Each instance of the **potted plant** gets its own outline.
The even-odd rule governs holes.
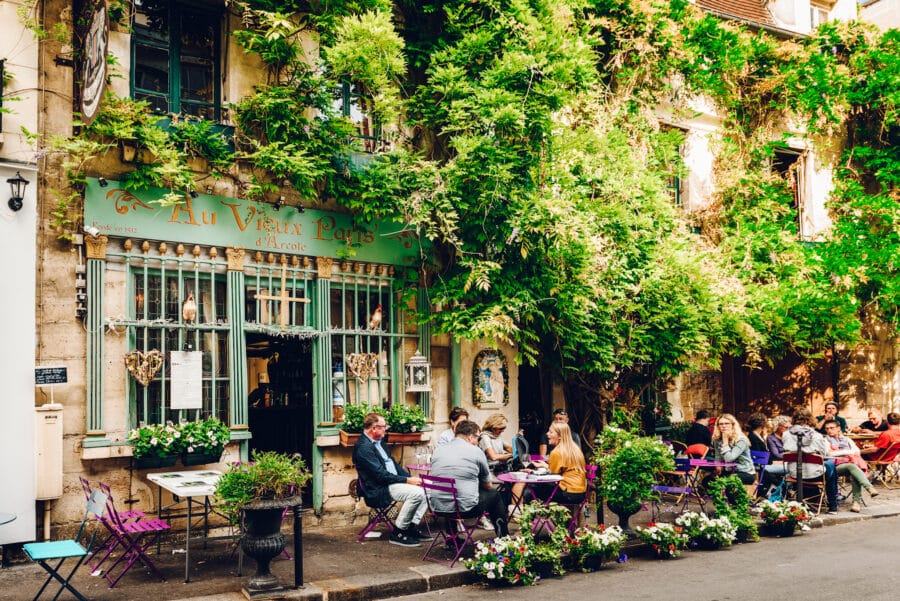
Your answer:
[[[766,533],[775,536],[785,537],[793,535],[798,525],[810,519],[810,512],[805,504],[795,501],[770,501],[766,500],[758,505],[761,509],[760,518],[764,520]]]
[[[704,513],[686,512],[675,518],[675,526],[681,526],[688,535],[691,547],[706,549],[718,549],[722,547],[731,545],[737,534],[737,529],[726,515],[712,519]]]
[[[254,453],[250,463],[235,463],[222,475],[217,484],[216,493],[220,509],[235,524],[242,523],[241,549],[257,562],[257,572],[247,583],[247,590],[253,593],[272,591],[280,588],[277,578],[271,574],[269,567],[270,561],[284,550],[285,539],[280,529],[284,508],[298,506],[301,501],[300,492],[311,476],[303,459],[298,455],[290,456],[274,452]]]
[[[688,535],[681,526],[665,523],[651,523],[644,527],[637,527],[636,530],[641,540],[651,546],[656,557],[661,559],[668,558],[677,558],[681,552],[688,545]]]
[[[340,427],[340,442],[342,446],[350,447],[354,446],[363,430],[363,425],[366,415],[373,412],[384,415],[385,411],[379,405],[350,404],[345,407],[344,411],[343,420]]]
[[[598,489],[600,495],[604,498],[609,509],[618,516],[619,524],[626,533],[630,532],[628,521],[631,516],[639,511],[644,500],[651,499],[655,493],[652,489],[656,474],[661,471],[674,469],[674,462],[671,448],[655,438],[641,436],[611,424],[597,438],[594,462],[599,466],[600,482]]]
[[[385,412],[385,417],[388,427],[388,443],[407,443],[420,442],[426,421],[426,417],[422,409],[415,405],[407,405],[403,403],[395,403]]]
[[[538,579],[537,575],[531,570],[532,548],[532,543],[521,536],[508,536],[486,541],[476,542],[474,557],[463,562],[466,567],[491,584],[525,585],[534,584]]]
[[[737,530],[737,542],[758,541],[758,531],[755,519],[750,512],[750,499],[745,486],[735,474],[725,477],[713,478],[706,487],[713,502],[716,514],[719,518],[726,515]]]
[[[137,469],[145,469],[174,466],[181,452],[181,431],[170,422],[166,424],[152,424],[144,425],[130,431],[127,439],[132,446],[132,453]]]
[[[570,510],[565,506],[555,503],[545,504],[544,502],[535,500],[523,506],[519,520],[522,535],[529,544],[531,551],[531,562],[530,569],[538,575],[544,577],[563,575],[565,571],[562,562],[562,557],[566,553],[568,533],[567,526],[571,516]],[[539,542],[535,538],[544,531],[549,532],[549,539]]]
[[[219,462],[225,447],[230,439],[230,431],[227,425],[215,417],[204,420],[181,423],[180,428],[183,451],[182,462],[185,466],[199,465]]]
[[[607,528],[602,524],[597,525],[588,525],[578,528],[567,541],[569,555],[580,569],[585,572],[596,571],[604,561],[618,559],[621,547],[627,540],[627,536],[619,526],[614,525]]]

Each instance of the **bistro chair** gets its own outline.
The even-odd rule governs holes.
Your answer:
[[[568,527],[569,532],[572,533],[579,527],[581,519],[595,494],[596,488],[596,482],[598,466],[594,465],[586,465],[586,489],[584,499],[578,504],[571,506],[572,510],[572,515]]]
[[[350,482],[348,491],[351,497],[357,502],[361,499],[365,502],[369,510],[367,523],[358,536],[357,542],[362,542],[366,539],[368,534],[376,529],[379,524],[384,524],[387,529],[388,533],[392,533],[394,529],[394,522],[399,511],[398,503],[394,501],[387,505],[382,507],[371,507],[365,500],[364,488],[363,481],[358,478]]]
[[[687,447],[685,443],[678,441],[665,441],[672,449],[673,453],[675,457],[682,457],[687,455],[686,451]]]
[[[88,497],[84,516],[75,538],[65,540],[28,543],[23,545],[23,549],[30,559],[40,565],[49,575],[33,599],[35,601],[41,597],[51,580],[57,580],[61,585],[53,600],[57,599],[63,590],[69,590],[79,601],[87,601],[86,597],[81,594],[71,583],[71,578],[87,557],[95,541],[98,527],[95,523],[90,536],[85,545],[86,527],[89,518],[99,519],[103,516],[106,506],[107,499],[102,491],[92,490]],[[67,559],[77,559],[76,563],[67,576],[63,577],[59,570]],[[55,561],[55,565],[50,565]]]
[[[431,519],[425,522],[430,533],[434,538],[423,556],[423,560],[446,563],[451,567],[457,562],[467,546],[474,544],[473,535],[479,524],[481,517],[486,515],[483,510],[476,508],[465,511],[460,508],[455,480],[456,479],[424,474],[420,476],[426,495],[427,511]],[[434,509],[431,496],[436,493],[451,496],[453,509],[449,511],[438,511]],[[435,547],[441,548],[443,545],[454,554],[452,559],[448,561],[434,557],[431,554]]]
[[[770,453],[766,451],[754,451],[750,450],[750,455],[756,470],[756,483],[753,485],[749,485],[748,492],[752,498],[760,496],[759,495],[763,480],[763,475],[765,468],[769,463]]]
[[[900,457],[897,456],[900,451],[900,442],[895,442],[885,449],[878,453],[874,453],[866,458],[871,472],[870,479],[872,483],[881,482],[887,488],[892,489],[893,487],[888,483],[900,474]]]
[[[666,512],[681,514],[686,510],[692,498],[696,499],[702,512],[705,510],[705,503],[702,495],[698,494],[694,485],[694,480],[699,468],[691,465],[688,457],[675,457],[675,470],[661,472],[661,476],[666,479],[650,488],[657,493],[657,497],[651,501],[651,518],[654,522],[661,513]]]
[[[113,588],[116,584],[131,568],[136,563],[140,563],[162,581],[166,581],[165,577],[145,552],[158,538],[162,532],[170,529],[170,525],[161,519],[149,517],[136,521],[126,521],[121,518],[122,513],[117,511],[109,485],[100,481],[100,487],[106,497],[107,512],[102,521],[109,531],[117,540],[122,549],[121,555],[106,569],[104,576],[110,584],[108,588]],[[121,571],[115,576],[114,571],[121,564]]]
[[[710,450],[708,446],[700,443],[696,443],[688,446],[685,449],[685,454],[690,458],[698,459],[702,459],[706,457]]]
[[[811,507],[816,506],[815,513],[820,513],[826,498],[826,478],[824,470],[824,457],[818,454],[804,453],[802,457],[802,465],[821,466],[823,471],[820,476],[803,479],[803,485],[800,496],[797,500]],[[797,471],[803,468],[798,463],[798,452],[785,452],[783,456],[785,464],[794,464]],[[790,493],[796,491],[797,479],[789,474],[785,477]],[[813,494],[806,494],[812,489]]]
[[[100,569],[107,558],[111,556],[120,545],[120,541],[109,528],[108,524],[111,524],[109,508],[101,520],[99,516],[95,518],[102,523],[107,531],[107,535],[103,542],[97,544],[91,554],[88,564],[93,571]],[[145,513],[139,510],[127,510],[118,513],[119,518],[124,521],[136,521],[146,517]],[[90,483],[85,477],[78,476],[85,494],[85,499],[88,500],[92,491]]]

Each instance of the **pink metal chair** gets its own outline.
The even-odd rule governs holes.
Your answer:
[[[393,501],[389,505],[382,507],[372,507],[366,504],[369,509],[368,521],[363,529],[358,536],[357,542],[363,542],[368,534],[374,530],[380,523],[385,525],[389,533],[392,533],[394,529],[394,519],[398,512],[397,502]],[[351,481],[349,488],[350,496],[356,500],[362,499],[365,503],[364,485],[361,479],[358,478]]]
[[[107,515],[101,520],[110,532],[117,540],[122,549],[122,553],[106,570],[104,576],[113,588],[120,579],[134,564],[139,562],[163,581],[167,580],[148,556],[146,550],[159,536],[163,532],[170,529],[170,525],[161,519],[149,517],[136,521],[125,521],[120,517],[120,513],[116,509],[113,497],[109,486],[101,481],[100,486],[101,490],[106,496]],[[121,564],[121,571],[115,576],[114,571]]]
[[[451,567],[457,562],[467,546],[474,544],[473,535],[479,524],[480,518],[485,515],[484,511],[476,508],[466,511],[460,509],[455,479],[424,474],[420,476],[426,496],[428,514],[432,519],[425,521],[429,532],[434,538],[423,556],[423,560],[446,563]],[[451,497],[453,510],[449,511],[439,511],[434,509],[431,497],[433,493],[442,493]],[[450,561],[434,557],[430,554],[436,547],[440,548],[445,545],[454,555]],[[439,526],[443,521],[443,527]]]

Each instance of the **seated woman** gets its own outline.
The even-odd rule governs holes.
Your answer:
[[[478,446],[485,452],[490,470],[495,474],[508,471],[508,462],[513,456],[511,444],[506,442],[501,438],[501,434],[506,430],[508,422],[507,418],[498,412],[489,416],[482,427],[482,432],[479,438]]]
[[[736,463],[735,473],[744,484],[753,484],[756,480],[756,471],[750,453],[750,442],[742,432],[737,420],[733,415],[725,413],[716,420],[714,433],[712,439],[715,456],[715,461]],[[721,468],[717,468],[717,472],[721,472]]]
[[[563,479],[559,483],[559,487],[553,499],[556,503],[575,505],[584,500],[587,486],[586,475],[585,458],[579,446],[574,443],[569,426],[562,422],[553,422],[548,429],[547,435],[549,444],[554,447],[549,456],[548,463],[540,461],[535,463],[540,467],[546,466],[552,473],[561,475]],[[539,484],[534,487],[535,496],[546,501],[555,488],[555,484]]]

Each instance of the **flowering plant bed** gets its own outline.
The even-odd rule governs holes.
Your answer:
[[[490,583],[520,585],[532,585],[539,579],[531,570],[532,552],[531,543],[521,536],[506,536],[487,541],[481,541],[477,543],[475,553],[472,559],[465,560],[465,566]]]
[[[601,524],[596,526],[590,525],[578,528],[567,540],[569,555],[583,571],[590,571],[597,568],[602,561],[617,559],[622,545],[627,541],[628,537],[619,526],[606,527]]]
[[[687,545],[689,540],[688,535],[681,526],[665,523],[654,523],[650,522],[646,527],[637,527],[636,530],[641,540],[651,546],[658,558],[675,558],[679,556],[680,551],[684,549]]]
[[[779,536],[791,536],[799,524],[810,519],[811,515],[806,505],[796,501],[767,501],[760,503],[761,512],[760,517],[764,522],[769,533]]]
[[[135,459],[150,458],[175,457],[181,454],[182,448],[181,433],[179,428],[169,422],[165,424],[148,424],[130,431],[128,439],[132,446],[132,454]]]
[[[716,518],[711,518],[704,513],[687,512],[675,518],[675,524],[682,527],[687,534],[692,546],[709,549],[732,545],[737,535],[737,529],[726,515]]]

